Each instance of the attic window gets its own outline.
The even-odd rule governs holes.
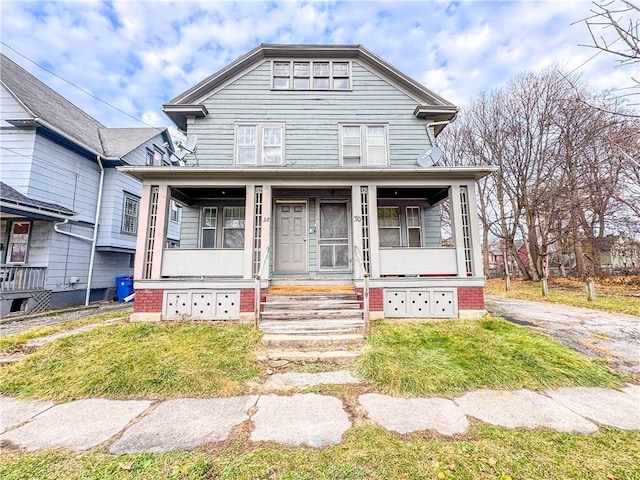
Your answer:
[[[272,61],[272,88],[279,90],[347,90],[351,88],[350,78],[351,66],[350,62],[326,61]]]

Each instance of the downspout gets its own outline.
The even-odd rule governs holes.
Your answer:
[[[96,155],[97,162],[100,169],[100,177],[98,190],[97,203],[92,237],[87,237],[59,229],[59,226],[67,224],[70,220],[66,218],[63,222],[54,224],[54,230],[58,233],[82,240],[91,242],[91,249],[87,282],[87,286],[85,298],[85,306],[89,306],[89,301],[92,279],[97,241],[98,228],[99,224],[99,219],[102,197],[103,185],[105,170],[99,155]]]
[[[96,155],[97,162],[100,169],[100,176],[97,200],[96,211],[91,250],[87,282],[87,289],[85,299],[85,306],[89,306],[89,300],[91,287],[95,256],[99,223],[100,211],[102,198],[103,184],[105,171],[99,155]]]

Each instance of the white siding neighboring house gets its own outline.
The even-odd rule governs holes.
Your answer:
[[[27,310],[34,311],[85,303],[89,284],[91,301],[113,298],[116,286],[115,277],[132,274],[142,188],[140,182],[117,171],[115,167],[123,165],[145,165],[155,156],[157,165],[169,160],[163,144],[171,141],[166,128],[107,128],[6,57],[2,54],[0,94],[0,162],[2,186],[0,193],[0,297],[0,314]]]
[[[365,311],[375,317],[474,317],[484,311],[484,288],[474,182],[495,170],[491,167],[444,167],[428,154],[438,133],[456,116],[457,108],[361,46],[261,45],[164,105],[164,111],[190,139],[198,138],[197,154],[188,154],[179,166],[125,166],[118,169],[143,182],[142,211],[152,213],[141,217],[135,271],[136,298],[135,317],[161,319],[262,319],[266,293],[285,289],[327,287],[354,292]],[[171,225],[166,215],[173,200],[183,204],[180,248],[166,248],[162,229]]]

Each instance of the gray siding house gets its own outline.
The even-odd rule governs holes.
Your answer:
[[[169,161],[163,143],[171,141],[166,129],[146,128],[108,129],[2,54],[0,92],[0,165],[1,169],[0,200],[0,295],[1,315],[16,311],[36,311],[114,297],[115,277],[132,274],[141,194],[141,182],[117,171],[115,166],[157,164]],[[180,233],[173,227],[174,238]]]
[[[165,114],[197,145],[197,153],[182,152],[180,166],[126,166],[118,168],[143,183],[135,274],[136,299],[134,316],[150,319],[253,319],[264,323],[276,293],[328,295],[353,292],[364,317],[474,317],[484,311],[483,290],[484,286],[475,198],[475,182],[492,171],[492,167],[440,167],[433,139],[456,116],[456,107],[408,77],[360,45],[310,46],[261,45],[164,105]],[[171,200],[184,204],[179,248],[166,248],[163,242]]]

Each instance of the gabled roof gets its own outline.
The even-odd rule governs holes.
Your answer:
[[[4,213],[21,215],[25,217],[46,220],[58,220],[73,217],[75,212],[59,205],[40,201],[29,198],[3,182],[0,182],[0,210]]]
[[[129,153],[139,146],[160,133],[158,130],[150,128],[104,128],[99,130],[101,140],[105,155],[115,157],[122,157]]]
[[[0,81],[23,106],[33,118],[30,122],[20,118],[14,122],[8,121],[17,125],[27,125],[44,127],[67,138],[86,150],[107,157],[120,157],[129,152],[156,134],[166,132],[167,128],[127,128],[109,129],[95,119],[4,55],[0,54],[1,62]]]
[[[454,105],[401,72],[390,64],[360,45],[284,45],[262,44],[170,101],[162,107],[164,111],[178,127],[183,129],[187,126],[184,121],[185,115],[205,116],[207,112],[202,102],[217,88],[267,59],[273,58],[350,59],[357,60],[410,95],[418,104],[414,112],[416,116],[441,116],[452,118],[458,111]]]
[[[35,118],[41,118],[52,126],[76,140],[98,152],[102,152],[102,147],[98,133],[99,129],[106,127],[62,96],[4,55],[1,55],[1,64],[2,70],[1,81],[5,86],[25,107]]]

